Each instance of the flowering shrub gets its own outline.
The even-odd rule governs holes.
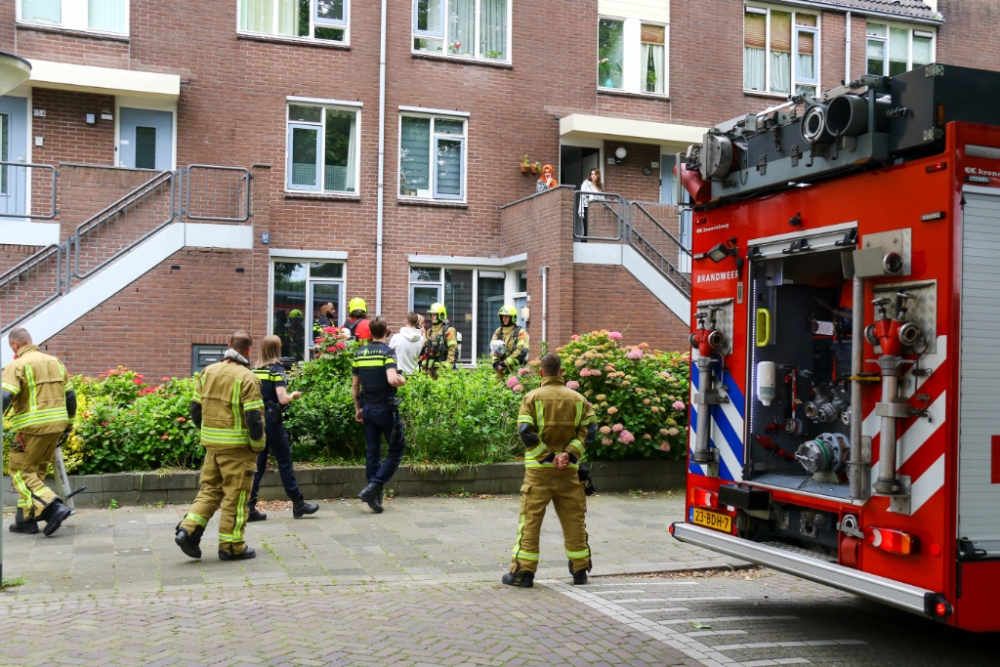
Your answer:
[[[591,403],[598,419],[599,433],[597,444],[590,449],[587,456],[592,459],[681,458],[686,454],[687,397],[689,377],[689,358],[687,354],[654,351],[645,343],[635,346],[623,346],[620,332],[596,331],[581,335],[574,335],[569,343],[557,350],[563,360],[563,370],[568,386],[582,393]],[[520,379],[526,390],[536,388],[540,378],[534,374]],[[536,359],[529,365],[535,370],[539,364]]]

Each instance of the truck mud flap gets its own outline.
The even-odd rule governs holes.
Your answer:
[[[881,602],[912,613],[928,616],[928,600],[938,599],[935,592],[864,572],[744,539],[691,524],[678,522],[673,524],[670,531],[677,540],[745,560]]]

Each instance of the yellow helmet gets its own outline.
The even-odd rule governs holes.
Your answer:
[[[512,305],[505,305],[501,307],[498,313],[498,318],[502,326],[503,322],[502,317],[505,316],[509,316],[511,319],[511,324],[517,324],[517,309]]]
[[[435,321],[447,319],[447,310],[443,303],[435,302],[429,307],[428,312]]]
[[[348,313],[352,314],[356,311],[360,311],[366,314],[367,310],[366,302],[360,297],[356,297],[351,299],[348,306]]]
[[[289,312],[288,317],[290,319],[299,318],[303,318],[304,316],[301,310],[298,309],[294,309]]]

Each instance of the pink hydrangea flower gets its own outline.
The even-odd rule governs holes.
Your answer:
[[[611,428],[612,432],[618,433],[622,432],[624,429],[623,425],[619,423],[615,423]]]
[[[678,435],[679,431],[679,429],[675,428],[670,428],[669,431],[669,435],[674,436]]]
[[[523,386],[520,384],[516,384],[513,388],[514,393],[515,392],[519,392],[523,391]]]
[[[575,341],[579,341],[580,340],[580,336],[576,334],[575,334],[571,336],[571,340]]]
[[[601,443],[602,441],[602,445],[607,446],[611,445],[613,440],[607,437],[603,437]]]
[[[668,429],[664,428],[660,428],[659,432],[662,436],[666,436],[670,434],[669,433]]]
[[[610,339],[615,340],[620,340],[622,339],[622,335],[621,333],[616,331],[613,331],[608,334]]]
[[[643,437],[644,440],[651,440],[652,438],[653,437],[649,434],[644,434]]]
[[[632,360],[637,360],[643,358],[644,354],[642,350],[638,348],[634,348],[628,352],[626,357]]]
[[[572,390],[578,390],[580,385],[577,381],[571,380],[566,382],[566,387]]]
[[[643,404],[648,406],[651,402],[650,399],[646,398],[648,399],[643,399]]]
[[[685,404],[681,401],[677,400],[679,401],[675,401],[672,405],[673,409],[678,410],[682,410],[686,408]]]
[[[518,381],[516,377],[510,377],[507,381],[506,383],[508,387],[509,388],[513,389],[518,383]]]
[[[659,413],[660,409],[659,407],[654,405],[655,406],[651,406],[651,410],[654,414]],[[648,399],[644,399],[644,403],[648,403]]]
[[[608,414],[612,415],[617,414],[618,410],[615,406],[612,406],[608,408]]]
[[[530,369],[526,367],[523,367],[518,370],[518,375],[521,376],[525,375],[530,372]]]
[[[664,452],[668,452],[672,449],[671,448],[670,444],[667,442],[661,442],[659,446],[659,450]]]
[[[595,398],[597,399],[595,400],[602,401],[607,399],[605,398],[607,398],[605,394],[598,394]]]
[[[635,439],[634,435],[627,430],[623,430],[618,437],[619,442],[627,445],[632,443]]]
[[[603,435],[607,435],[611,433],[611,427],[605,425],[605,426],[600,427],[600,431]]]

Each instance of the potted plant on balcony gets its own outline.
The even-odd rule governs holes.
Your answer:
[[[521,173],[528,173],[530,169],[530,162],[529,155],[526,153],[521,156]]]
[[[540,163],[536,161],[531,167],[532,174],[536,174],[540,173],[542,167],[541,163]]]

